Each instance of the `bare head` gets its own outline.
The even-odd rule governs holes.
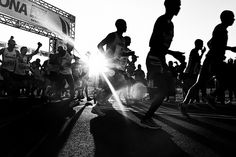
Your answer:
[[[28,49],[26,46],[23,46],[23,48],[22,46],[20,50],[21,54],[25,55],[27,53]]]
[[[195,42],[195,47],[199,49],[201,49],[203,46],[203,40],[199,39],[196,39]]]
[[[126,32],[127,28],[126,21],[123,19],[118,19],[117,21],[116,19],[115,25],[117,29],[117,31],[122,32],[122,33]]]
[[[167,12],[171,14],[176,16],[176,14],[177,16],[180,10],[181,2],[181,0],[165,0],[164,4],[166,9],[166,13]]]
[[[234,14],[232,11],[228,10],[225,10],[221,13],[220,18],[223,24],[225,24],[227,26],[231,26],[234,22],[235,21]]]
[[[131,44],[131,38],[128,36],[126,36],[124,37],[125,41],[125,45],[128,46]]]

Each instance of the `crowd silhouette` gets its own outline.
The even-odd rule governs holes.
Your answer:
[[[107,77],[116,90],[127,85],[129,94],[132,85],[139,82],[146,86],[148,90],[149,99],[151,103],[150,107],[142,118],[141,123],[144,126],[153,129],[158,129],[160,128],[152,119],[155,112],[162,104],[165,101],[169,101],[171,96],[176,96],[176,89],[179,88],[183,89],[183,101],[179,103],[179,109],[184,116],[189,117],[188,112],[188,107],[197,103],[204,102],[214,110],[216,109],[216,103],[227,104],[231,104],[235,98],[236,90],[235,75],[231,75],[236,69],[236,60],[232,58],[226,60],[225,53],[226,50],[236,52],[236,47],[227,46],[228,34],[227,28],[233,25],[235,19],[232,11],[228,10],[224,10],[220,16],[221,23],[214,28],[211,39],[204,42],[201,38],[194,41],[195,47],[191,50],[187,64],[184,52],[169,50],[174,36],[174,24],[172,21],[173,17],[178,15],[181,8],[181,0],[165,0],[164,5],[165,9],[165,13],[157,18],[152,33],[149,43],[150,50],[147,54],[146,61],[147,74],[144,73],[141,64],[136,65],[138,58],[134,51],[129,48],[131,41],[131,37],[123,35],[127,29],[127,22],[123,19],[117,19],[115,23],[116,31],[110,33],[98,43],[97,48],[111,62],[113,73]],[[91,112],[103,117],[105,114],[100,108],[100,104],[106,104],[112,93],[103,77],[99,77],[98,87],[103,89],[93,98],[87,89],[94,84],[89,84],[90,79],[89,72],[89,67],[83,59],[73,54],[74,49],[73,44],[67,42],[66,47],[62,46],[58,46],[56,52],[49,55],[48,59],[41,65],[39,57],[34,62],[31,58],[39,53],[42,44],[39,42],[35,51],[29,54],[27,46],[16,47],[16,42],[14,36],[10,36],[7,47],[0,48],[0,54],[2,57],[0,71],[0,96],[13,100],[21,96],[32,98],[38,97],[47,102],[54,100],[62,100],[65,96],[72,100],[77,99],[81,100],[86,97],[87,102],[96,99],[96,103]],[[167,54],[171,55],[177,60],[170,60],[167,65],[166,57]],[[205,54],[205,58],[202,65],[201,60]],[[225,95],[226,91],[229,95],[227,100]],[[203,45],[207,42],[207,48]],[[211,89],[210,94],[207,89]],[[87,56],[91,55],[90,52]]]
[[[212,38],[208,41],[208,44],[209,50],[207,54],[197,78],[196,82],[189,89],[187,93],[183,102],[184,103],[180,103],[180,109],[182,114],[188,117],[190,116],[187,113],[187,109],[190,99],[194,98],[199,89],[203,89],[206,88],[206,83],[207,85],[208,81],[212,79],[214,76],[217,82],[216,89],[211,94],[207,95],[208,96],[203,95],[207,101],[209,106],[214,109],[215,108],[215,104],[216,96],[220,102],[224,104],[224,98],[223,94],[226,88],[225,82],[228,82],[224,79],[226,79],[225,74],[225,67],[226,67],[224,62],[225,58],[225,51],[228,50],[233,51],[231,52],[236,52],[236,47],[231,47],[227,45],[228,35],[227,28],[233,24],[235,19],[234,20],[234,15],[233,11],[225,10],[221,13],[220,17],[221,23],[217,25],[214,29],[212,34]]]

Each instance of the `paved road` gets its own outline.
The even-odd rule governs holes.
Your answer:
[[[90,112],[92,107],[80,108],[83,106],[79,106],[75,108],[78,111],[84,110],[83,111],[78,118],[65,145],[59,154],[60,157],[69,156],[81,156],[110,157],[117,156],[134,157],[159,156],[163,157],[176,156],[191,156],[195,157],[204,156],[210,157],[227,156],[226,154],[235,154],[236,125],[236,106],[224,106],[218,105],[216,110],[214,111],[205,104],[198,104],[197,107],[190,107],[190,113],[191,119],[187,119],[180,114],[176,103],[166,103],[156,112],[155,121],[163,128],[160,130],[151,130],[142,128],[137,124],[141,115],[147,110],[149,104],[148,102],[144,102],[127,107],[121,109],[117,103],[113,102],[112,105],[103,106],[103,111],[107,113],[105,117],[98,117]]]
[[[195,157],[204,156],[208,157],[227,156],[231,156],[236,153],[235,147],[236,133],[236,105],[224,106],[218,104],[217,110],[213,110],[205,104],[199,104],[195,107],[191,107],[189,111],[192,118],[187,119],[181,115],[175,102],[166,103],[155,113],[154,121],[163,128],[159,130],[152,130],[140,127],[138,124],[140,116],[144,114],[149,105],[149,101],[143,101],[132,105],[128,107],[126,106],[121,107],[115,102],[101,107],[107,116],[99,117],[91,113],[92,106],[87,106],[84,101],[72,109],[76,112],[73,112],[68,106],[69,101],[65,100],[61,102],[42,105],[40,101],[30,101],[22,100],[17,104],[24,104],[23,107],[16,106],[1,114],[0,129],[1,146],[1,156],[43,156],[74,157],[153,157],[181,157],[188,156]]]

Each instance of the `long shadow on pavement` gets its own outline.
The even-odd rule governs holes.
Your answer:
[[[85,105],[75,114],[76,113],[71,113],[72,109],[67,108],[69,107],[64,107],[60,110],[64,110],[64,114],[66,113],[71,116],[71,118],[67,125],[58,130],[59,127],[58,126],[56,131],[55,129],[51,131],[51,135],[43,145],[38,150],[34,152],[33,156],[38,157],[44,156],[57,157],[61,149],[64,145],[64,144],[67,140],[76,122],[79,118],[86,107],[86,105]],[[66,105],[69,102],[65,102]]]
[[[152,130],[140,127],[132,121],[127,119],[116,111],[110,111],[103,117],[96,117],[90,121],[90,131],[93,136],[95,145],[95,157],[158,157],[184,157],[188,155],[180,149],[177,145],[173,143],[169,134],[160,129],[161,130]]]

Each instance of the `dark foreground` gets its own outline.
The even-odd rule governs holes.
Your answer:
[[[103,106],[103,110],[107,115],[103,117],[99,117],[91,113],[92,106],[84,101],[79,103],[73,108],[69,107],[69,101],[67,100],[44,104],[38,99],[29,99],[24,98],[12,101],[5,99],[0,100],[1,107],[0,114],[0,136],[1,142],[0,156],[7,157],[18,157],[22,156],[29,157],[48,157],[58,156],[61,157],[79,157],[83,156],[94,157],[171,157],[198,156],[233,156],[236,152],[235,148],[236,130],[236,105],[223,106],[218,104],[217,110],[212,110],[205,104],[198,104],[194,107],[190,108],[190,113],[191,119],[187,119],[181,115],[175,102],[165,103],[156,113],[154,119],[159,126],[163,127],[159,130],[152,130],[140,127],[138,124],[141,116],[147,109],[149,105],[149,101],[143,101],[129,106],[125,106],[121,109],[115,101]]]

